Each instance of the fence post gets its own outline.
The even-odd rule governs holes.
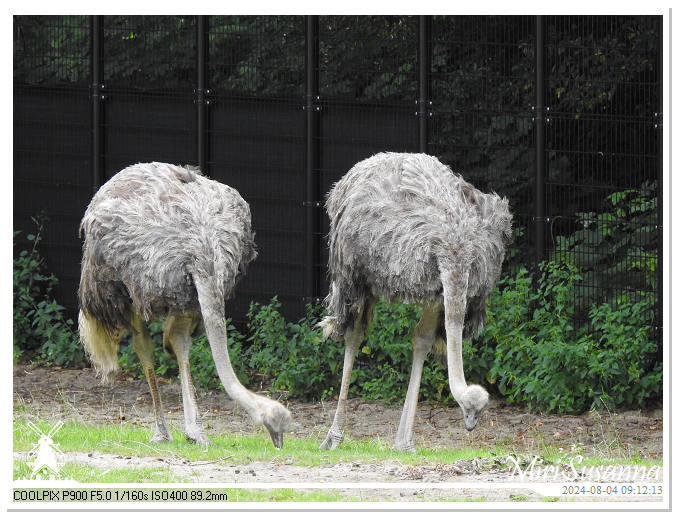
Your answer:
[[[318,271],[316,267],[320,256],[320,244],[317,239],[318,217],[320,206],[318,180],[317,176],[318,168],[318,135],[320,106],[319,89],[319,57],[318,16],[308,15],[306,19],[306,56],[305,65],[306,77],[304,109],[306,113],[306,174],[305,199],[304,203],[306,224],[305,235],[306,248],[305,267],[305,288],[307,301],[318,302],[320,292]]]
[[[197,87],[195,90],[195,101],[197,108],[197,160],[200,171],[204,174],[208,174],[208,141],[207,137],[208,125],[208,106],[210,102],[208,98],[210,92],[208,88],[208,82],[207,63],[209,50],[208,47],[208,16],[200,14],[197,18]]]
[[[103,157],[104,140],[103,135],[103,122],[104,118],[103,105],[104,98],[103,69],[103,23],[101,15],[91,15],[89,19],[90,31],[90,71],[91,75],[90,90],[91,114],[90,120],[91,142],[92,187],[94,194],[104,182]]]
[[[544,16],[538,14],[536,21],[535,55],[536,79],[536,104],[534,108],[535,114],[534,118],[536,131],[535,138],[536,162],[535,193],[535,210],[536,255],[538,262],[544,260],[545,254],[544,234],[545,218],[545,99],[545,65],[544,50],[545,46],[544,35]]]
[[[430,16],[422,15],[419,18],[418,67],[419,65],[419,97],[417,101],[418,108],[416,113],[418,117],[419,125],[419,151],[423,153],[428,153],[428,141],[429,135],[428,128],[429,118],[431,114],[430,87],[429,89],[430,71],[431,67],[430,62]]]

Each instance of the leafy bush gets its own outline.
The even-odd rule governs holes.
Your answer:
[[[247,353],[251,369],[268,377],[272,389],[286,391],[290,397],[311,398],[325,398],[339,392],[344,356],[344,344],[330,340],[323,342],[321,331],[313,326],[321,319],[323,311],[319,306],[309,306],[307,315],[296,323],[287,323],[280,311],[280,302],[274,297],[268,305],[253,304],[248,315],[251,346]],[[359,396],[365,399],[392,402],[402,402],[407,390],[412,354],[410,338],[422,312],[418,307],[397,302],[392,304],[381,300],[375,307],[374,318],[355,361],[351,380],[350,395]],[[424,399],[450,399],[445,368],[437,363],[432,363],[424,368],[420,396]]]
[[[575,308],[572,296],[574,286],[582,277],[574,266],[542,263],[538,272],[537,290],[531,290],[534,278],[523,268],[515,276],[504,279],[491,297],[488,308],[488,323],[478,339],[476,347],[467,350],[467,367],[481,359],[484,366],[492,365],[485,375],[510,402],[521,402],[545,412],[578,413],[590,407],[606,407],[610,409],[625,406],[645,406],[661,394],[662,366],[655,363],[657,345],[651,339],[651,327],[647,325],[644,315],[655,303],[649,292],[642,301],[626,302],[614,306],[609,303],[591,306],[590,314],[593,330],[573,328]]]
[[[36,234],[28,234],[26,238],[31,244],[30,250],[22,250],[13,260],[13,356],[16,360],[25,352],[34,353],[38,361],[48,365],[58,365],[67,366],[84,361],[84,353],[77,341],[73,329],[73,320],[64,318],[63,313],[64,308],[55,301],[51,292],[59,281],[54,275],[46,273],[45,261],[38,252],[38,246],[42,238],[44,218],[32,218],[37,228]],[[16,238],[21,232],[15,230],[12,237]]]
[[[657,344],[649,319],[657,310],[653,291],[628,290],[603,303],[588,305],[586,325],[578,326],[577,316],[582,313],[581,298],[575,296],[586,275],[581,267],[569,263],[544,262],[532,273],[523,267],[500,282],[491,295],[487,309],[487,324],[477,338],[463,343],[466,381],[484,383],[511,401],[546,412],[577,413],[590,408],[644,407],[662,395],[662,365],[656,362]],[[295,323],[288,323],[280,312],[281,303],[274,297],[268,305],[252,303],[248,315],[248,336],[241,333],[227,320],[228,346],[233,368],[244,385],[263,378],[273,391],[285,391],[289,397],[324,399],[339,392],[344,353],[343,343],[322,340],[322,331],[314,327],[324,313],[319,306],[308,306],[306,316]],[[57,279],[45,273],[44,261],[36,250],[41,239],[42,221],[36,219],[37,233],[28,237],[32,244],[31,251],[22,251],[14,260],[14,358],[26,350],[34,351],[40,363],[67,365],[84,359],[84,352],[75,339],[72,320],[63,319],[63,308],[50,296]],[[350,394],[372,400],[402,403],[407,389],[412,359],[410,339],[421,312],[416,306],[380,301],[354,366]],[[205,335],[195,338],[190,358],[195,385],[205,388],[217,388],[220,384]],[[446,367],[430,358],[423,370],[420,394],[422,400],[451,401]],[[156,350],[156,373],[176,375],[177,363],[162,350],[162,320],[148,324]],[[123,341],[120,357],[121,368],[142,379],[141,365],[129,341]],[[640,196],[627,191],[610,202],[616,207],[625,202],[633,209],[622,209],[634,219]],[[576,236],[569,241],[571,251],[584,247]],[[635,247],[636,236],[616,248]],[[620,229],[610,224],[610,235],[622,237]],[[565,251],[561,259],[573,260]]]
[[[580,321],[587,318],[590,302],[615,300],[615,288],[623,287],[630,291],[645,292],[656,290],[658,270],[657,188],[655,183],[646,183],[638,190],[626,190],[609,194],[601,204],[602,212],[577,212],[577,229],[570,235],[556,237],[556,246],[553,258],[556,262],[578,266],[583,281],[572,289],[578,294],[577,300],[582,302],[576,310]]]
[[[318,306],[307,306],[307,315],[295,323],[287,323],[280,311],[280,303],[275,296],[268,305],[252,304],[248,313],[248,327],[250,334],[250,346],[247,352],[250,369],[269,378],[272,389],[286,391],[290,396],[303,397],[325,397],[340,385],[343,357],[343,345],[331,340],[323,342],[322,332],[314,327],[319,318],[320,310]]]
[[[207,389],[221,388],[221,384],[213,361],[210,346],[205,335],[194,336],[192,348],[189,353],[189,357],[193,381],[196,386]],[[154,344],[155,371],[157,375],[178,377],[178,366],[175,359],[167,355],[162,346],[162,328],[163,320],[158,319],[148,323],[149,331]],[[233,368],[242,383],[247,385],[249,378],[246,363],[242,350],[244,337],[233,325],[230,319],[226,319],[228,348]],[[144,378],[143,370],[139,359],[133,348],[129,333],[121,342],[119,362],[121,368],[131,376],[139,379]]]

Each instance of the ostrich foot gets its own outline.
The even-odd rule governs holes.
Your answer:
[[[319,449],[324,450],[333,450],[339,447],[342,442],[344,437],[344,433],[335,431],[331,428],[328,433],[325,439],[320,446]]]
[[[413,453],[415,452],[415,446],[411,439],[410,441],[402,442],[396,441],[394,447],[396,450],[401,451],[407,451]]]
[[[187,431],[185,433],[186,439],[197,444],[205,446],[215,446],[208,438],[204,432],[200,432],[196,433]]]
[[[172,438],[168,431],[164,428],[158,428],[153,436],[150,440],[151,443],[157,443],[172,442]]]

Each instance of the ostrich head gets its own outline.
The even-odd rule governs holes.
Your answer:
[[[262,412],[261,421],[268,431],[271,437],[274,446],[278,449],[282,448],[283,444],[283,438],[284,432],[293,428],[293,424],[292,416],[288,409],[279,403],[270,400]]]
[[[478,385],[469,385],[458,402],[462,410],[466,429],[470,431],[474,429],[481,414],[488,404],[488,393],[484,388]]]

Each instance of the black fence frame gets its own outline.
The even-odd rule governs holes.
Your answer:
[[[319,94],[319,16],[305,16],[305,82],[303,99],[299,109],[304,111],[305,134],[304,139],[305,152],[304,233],[304,301],[318,303],[322,300],[326,266],[322,262],[326,240],[321,228],[324,216],[322,187],[319,173],[321,151],[321,114],[327,103]],[[549,108],[546,103],[545,61],[546,57],[545,16],[534,16],[535,93],[533,128],[534,133],[535,177],[532,223],[533,243],[537,260],[546,258],[545,232],[552,216],[546,200],[546,172],[547,166],[545,129],[550,123]],[[90,16],[90,69],[91,73],[89,89],[90,105],[91,165],[92,175],[91,186],[93,194],[106,181],[104,163],[106,124],[107,87],[104,83],[104,33],[102,16]],[[208,41],[210,16],[196,16],[196,75],[193,93],[196,113],[196,162],[204,173],[210,174],[210,151],[209,139],[212,96],[208,73],[209,45]],[[432,67],[431,58],[431,16],[419,16],[417,20],[418,34],[417,66],[418,96],[413,100],[414,114],[417,119],[417,134],[414,139],[420,152],[429,152],[431,121],[435,110],[430,93]],[[660,173],[658,220],[659,238],[658,271],[659,339],[662,337],[662,175]],[[658,171],[662,173],[662,103],[657,111]],[[658,87],[662,90],[662,67],[658,68]],[[662,35],[659,46],[662,51]],[[662,91],[657,97],[662,100]]]
[[[303,203],[306,209],[306,302],[321,302],[321,279],[324,275],[317,267],[325,244],[319,230],[323,202],[318,181],[318,144],[319,114],[321,110],[319,91],[319,55],[318,16],[310,15],[306,17],[306,77],[304,110],[306,115],[306,199]],[[538,14],[535,18],[536,43],[535,48],[536,91],[535,107],[535,156],[536,160],[534,214],[535,238],[535,255],[540,260],[545,258],[544,232],[550,218],[548,209],[545,205],[545,126],[548,122],[545,114],[549,109],[545,104],[545,55],[544,16]],[[91,121],[92,143],[92,186],[93,194],[105,182],[103,168],[103,146],[105,90],[103,79],[103,31],[102,16],[93,14],[90,18],[91,32],[91,92],[92,116]],[[210,94],[207,72],[209,55],[207,44],[209,17],[200,14],[197,18],[197,75],[194,101],[197,113],[197,126],[196,130],[198,155],[195,161],[204,173],[209,174],[208,145]],[[429,93],[429,80],[431,68],[429,47],[430,43],[430,16],[419,16],[418,69],[419,97],[415,101],[419,132],[418,136],[419,152],[428,153],[429,123],[433,108]],[[662,164],[662,149],[658,158]]]

